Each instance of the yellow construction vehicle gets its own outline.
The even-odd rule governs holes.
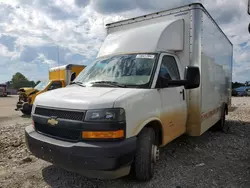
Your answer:
[[[19,99],[16,106],[17,108],[14,110],[19,111],[26,115],[30,115],[33,103],[37,95],[38,95],[47,91],[56,89],[64,87],[71,83],[75,78],[86,66],[82,65],[67,64],[67,65],[60,66],[58,67],[54,67],[49,70],[49,79],[47,80],[42,81],[37,85],[33,88],[24,87],[19,89],[18,91]]]

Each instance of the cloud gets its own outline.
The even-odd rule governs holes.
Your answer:
[[[0,45],[0,56],[7,57],[11,57],[15,54],[13,52],[9,51],[7,47],[1,44]]]
[[[147,11],[157,11],[164,10],[176,7],[184,4],[188,4],[192,2],[199,2],[199,0],[177,0],[173,1],[159,0],[118,0],[120,1],[114,0],[92,0],[91,3],[92,7],[98,12],[104,14],[111,14],[118,13],[126,11],[131,11],[135,9],[139,9]],[[79,6],[77,2],[76,5],[78,5]]]
[[[41,63],[39,62],[46,64],[55,66],[56,64],[56,62],[52,60],[48,59],[47,59],[45,55],[41,53],[39,53],[38,56],[33,62],[36,62]]]
[[[88,4],[89,6],[90,0],[75,0],[75,4],[80,7],[83,8],[87,6]]]
[[[120,1],[114,0],[104,0],[106,1],[100,0],[92,0],[92,4],[95,10],[101,13],[107,14],[110,13],[115,13],[123,11],[127,11],[129,10],[134,9],[136,4],[134,0],[118,0]]]
[[[213,16],[219,24],[227,24],[233,21],[239,20],[243,12],[246,12],[246,6],[245,2],[241,1],[234,1],[226,0],[228,1],[222,0],[213,0],[209,1],[205,1],[205,6],[207,6]]]
[[[0,77],[0,82],[10,79],[12,72],[20,69],[26,74],[28,78],[37,79],[43,78],[47,76],[48,67],[60,64],[72,63],[89,64],[95,57],[106,35],[105,24],[123,19],[172,8],[194,2],[202,2],[209,12],[234,44],[234,80],[241,81],[249,80],[247,73],[247,66],[250,62],[249,34],[247,30],[250,18],[247,14],[246,1],[218,0],[119,0],[22,0],[0,0],[0,65],[4,64],[6,71],[2,73],[6,75]],[[57,50],[59,47],[59,59],[57,56]],[[31,69],[35,71],[26,71]]]
[[[0,43],[8,48],[9,51],[14,51],[15,43],[15,42],[17,38],[9,35],[1,35],[0,33]]]

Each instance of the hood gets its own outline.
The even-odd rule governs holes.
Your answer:
[[[46,92],[41,94],[37,96],[34,104],[36,107],[36,105],[56,108],[79,109],[94,109],[107,108],[111,108],[114,106],[114,102],[119,98],[137,89],[129,88],[116,88],[92,87],[70,86],[68,87],[62,88]]]
[[[31,87],[24,87],[22,88],[21,88],[17,91],[19,92],[23,92],[27,95],[28,95],[34,91],[35,91],[35,89]]]

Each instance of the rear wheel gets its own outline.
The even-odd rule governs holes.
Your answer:
[[[159,158],[159,151],[158,146],[154,143],[156,143],[155,136],[155,132],[153,128],[144,128],[141,132],[138,137],[137,144],[137,149],[133,168],[134,172],[133,172],[136,179],[142,181],[148,181],[153,178],[155,165],[156,162]]]
[[[227,133],[229,131],[229,127],[225,120],[226,118],[226,110],[227,109],[223,108],[221,116],[221,119],[214,125],[213,130],[216,131],[221,131]]]

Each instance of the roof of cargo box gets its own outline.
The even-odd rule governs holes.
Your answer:
[[[131,18],[115,22],[106,24],[107,29],[108,28],[119,27],[119,26],[131,24],[137,22],[141,22],[147,20],[153,19],[159,17],[177,13],[178,14],[184,11],[189,10],[195,8],[195,9],[199,8],[203,10],[206,15],[210,18],[217,27],[223,34],[231,44],[232,46],[232,43],[227,36],[222,30],[210,14],[203,5],[202,3],[191,3],[193,4],[189,4],[182,6],[170,9],[157,12],[149,14]]]
[[[139,26],[132,28],[111,33],[107,36],[99,52],[98,57],[112,55],[116,54],[135,53],[155,52],[164,51],[179,51],[183,50],[184,28],[184,19],[176,19],[174,20],[169,20],[151,24]]]
[[[65,65],[59,66],[50,68],[49,72],[50,71],[64,70],[68,70],[71,69],[72,66],[78,66],[83,67],[81,66],[87,67],[84,65],[71,64],[67,64]]]

